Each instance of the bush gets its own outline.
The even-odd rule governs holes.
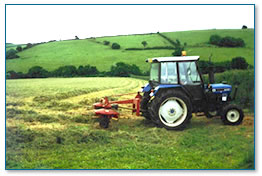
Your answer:
[[[77,70],[77,75],[80,76],[97,76],[95,75],[99,73],[99,72],[95,66],[92,66],[88,65],[84,66],[80,65]]]
[[[219,44],[219,46],[230,47],[244,47],[245,45],[244,41],[240,38],[235,38],[227,36],[227,37],[222,38]]]
[[[39,66],[35,66],[31,68],[30,68],[27,74],[27,77],[30,78],[44,78],[48,77],[49,72],[41,67]]]
[[[247,69],[248,68],[248,64],[245,59],[246,58],[240,57],[236,57],[232,59],[232,69]]]
[[[217,62],[213,63],[210,64],[208,61],[200,61],[199,60],[198,65],[200,69],[201,73],[206,74],[208,73],[209,66],[212,66],[214,68],[214,72],[217,73],[225,72],[225,71],[233,69],[245,69],[249,68],[252,69],[253,67],[246,62],[245,58],[241,57],[235,57],[237,58],[233,58],[232,61]]]
[[[112,45],[112,49],[120,49],[120,45],[117,43],[113,43]]]
[[[26,75],[21,72],[18,72],[18,73],[14,71],[8,71],[6,75],[6,78],[9,79],[13,79],[26,78]]]
[[[32,47],[34,45],[30,43],[29,42],[26,46],[27,49]]]
[[[248,28],[245,24],[244,26],[243,24],[242,29],[247,29]]]
[[[132,74],[137,75],[142,75],[141,71],[138,66],[134,65],[135,64],[130,65],[122,62],[118,62],[117,64],[116,62],[116,65],[111,66],[110,72],[108,72],[108,75],[112,76],[129,77],[131,73]]]
[[[221,37],[218,35],[211,35],[209,41],[209,43],[215,45],[219,45],[222,38],[223,37]]]
[[[7,51],[6,54],[6,59],[12,59],[19,58],[19,56],[15,54],[17,54],[17,51],[13,49],[11,49]]]
[[[52,72],[51,75],[55,77],[73,77],[77,76],[77,70],[75,66],[71,65],[67,66],[64,66],[60,67]]]
[[[109,45],[111,43],[108,41],[103,41],[104,45]]]
[[[19,53],[20,52],[22,51],[22,47],[20,45],[16,47],[16,49]]]
[[[223,38],[218,35],[211,35],[209,41],[210,44],[216,45],[222,47],[244,47],[245,45],[245,44],[244,40],[240,38],[236,38],[228,36],[224,37]]]

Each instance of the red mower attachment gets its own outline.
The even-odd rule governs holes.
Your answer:
[[[116,111],[118,108],[131,109],[133,114],[135,112],[138,117],[140,114],[140,102],[142,97],[139,92],[138,92],[135,98],[126,100],[114,101],[110,101],[109,102],[108,97],[105,97],[100,100],[100,102],[96,103],[93,104],[93,108],[95,109],[95,115],[99,116],[100,118],[100,126],[104,128],[108,128],[110,121],[111,118],[117,118],[119,117],[119,113]],[[119,107],[119,104],[132,104],[132,108],[124,107]],[[123,94],[119,95],[115,95],[115,97],[117,96],[130,95],[128,94]],[[129,94],[133,94],[135,93],[131,93]]]

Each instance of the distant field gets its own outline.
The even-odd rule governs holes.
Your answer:
[[[93,115],[92,104],[104,96],[110,96],[123,93],[136,92],[147,81],[131,78],[49,78],[45,79],[35,79],[7,80],[6,99],[6,169],[13,169],[252,169],[254,165],[254,119],[253,114],[247,114],[241,126],[224,126],[219,117],[208,119],[202,116],[194,116],[191,122],[184,131],[171,131],[155,127],[152,123],[134,115],[128,110],[119,110],[121,115],[119,120],[112,120],[109,129],[101,129]],[[119,97],[122,99],[131,98],[131,95]],[[110,97],[116,99],[118,97]]]
[[[134,47],[139,48],[143,48],[142,41],[147,41],[148,45],[147,47],[162,46],[171,46],[171,44],[157,34],[147,34],[143,35],[130,35],[126,36],[104,37],[93,39],[74,40],[66,41],[59,41],[50,43],[42,44],[18,53],[20,57],[19,59],[7,60],[6,64],[7,68],[7,71],[13,70],[18,72],[20,71],[26,73],[28,69],[36,65],[41,66],[49,71],[51,71],[61,66],[68,65],[74,65],[76,66],[89,64],[97,67],[99,71],[108,71],[112,65],[118,62],[124,62],[130,64],[135,64],[139,66],[142,71],[146,71],[149,69],[149,65],[145,61],[147,58],[164,56],[172,56],[172,50],[153,50],[131,51],[124,50],[127,48]],[[163,33],[174,40],[179,39],[182,43],[186,42],[188,46],[186,49],[188,55],[200,55],[202,60],[207,60],[210,54],[213,53],[213,61],[217,62],[221,61],[230,60],[234,57],[241,56],[245,57],[248,63],[252,65],[254,64],[254,29],[240,30],[213,30],[193,31],[175,32]],[[246,43],[246,48],[219,48],[207,44],[207,43],[211,34],[217,34],[223,36],[241,37]],[[113,50],[108,46],[102,44],[104,40],[110,41],[111,44],[115,42],[119,43],[121,46],[121,50]]]

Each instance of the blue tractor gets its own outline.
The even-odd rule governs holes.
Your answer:
[[[220,116],[224,124],[229,125],[239,125],[243,121],[244,115],[242,110],[236,105],[229,103],[236,98],[237,88],[233,91],[235,95],[231,96],[232,86],[224,83],[216,84],[204,84],[203,80],[198,67],[197,62],[199,60],[199,56],[180,56],[176,57],[163,57],[147,59],[147,62],[151,63],[150,78],[149,83],[142,87],[143,96],[140,105],[141,115],[150,120],[157,125],[169,129],[179,130],[184,129],[192,117],[192,113],[197,113],[202,112],[209,118],[216,116]]]

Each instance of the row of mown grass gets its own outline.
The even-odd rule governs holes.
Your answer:
[[[210,119],[194,116],[190,125],[183,131],[169,131],[155,126],[141,117],[136,117],[126,110],[119,110],[121,115],[118,121],[112,120],[109,129],[104,130],[99,127],[97,120],[93,118],[93,112],[90,105],[106,95],[111,95],[137,91],[146,81],[129,78],[49,78],[45,79],[7,80],[6,129],[6,169],[13,169],[247,169],[254,168],[253,148],[254,142],[253,119],[252,114],[247,114],[242,126],[224,126],[219,118]],[[122,99],[131,97],[122,96]]]

